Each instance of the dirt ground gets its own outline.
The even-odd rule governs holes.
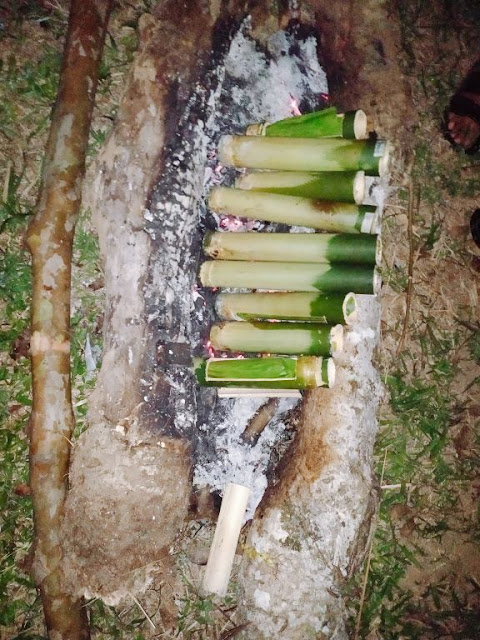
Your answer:
[[[411,1],[380,3],[385,11],[366,10],[354,2],[347,7],[324,7],[319,18],[323,21],[325,66],[336,103],[346,108],[361,107],[374,115],[376,130],[394,143],[391,191],[382,231],[384,249],[382,307],[382,341],[376,361],[388,394],[380,413],[380,427],[376,455],[382,505],[372,522],[376,532],[367,562],[353,570],[348,588],[352,638],[474,639],[480,624],[480,553],[478,545],[479,439],[480,326],[478,308],[480,253],[469,236],[469,216],[480,200],[480,161],[452,148],[442,134],[442,115],[452,91],[479,53],[480,7],[477,2]],[[209,615],[193,597],[183,604],[185,638],[227,638],[219,624],[198,622]],[[15,56],[29,56],[28,39],[51,37],[38,22],[26,20],[24,44],[15,43]],[[120,638],[159,637],[137,609],[141,622],[136,628],[124,625]],[[126,6],[117,13],[111,31],[134,28],[131,8]],[[98,637],[113,637],[113,632],[97,609],[93,619]],[[119,87],[101,96],[98,118],[108,110],[108,99],[118,100]],[[9,137],[1,150],[16,163],[22,154]],[[159,601],[163,584],[160,578],[152,583],[148,603]],[[39,158],[37,152],[27,159],[27,177],[36,174]],[[0,43],[3,61],[13,50],[12,42],[4,38]],[[235,629],[231,611],[224,608],[220,616],[229,629]],[[1,637],[17,637],[18,629]],[[119,620],[125,611],[111,614]],[[200,543],[200,557],[206,552]]]

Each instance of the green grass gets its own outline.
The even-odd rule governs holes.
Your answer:
[[[66,25],[66,16],[60,12],[36,12],[18,7],[8,34],[0,32],[7,55],[0,57],[0,146],[4,163],[0,163],[0,370],[0,539],[0,636],[25,640],[43,637],[43,616],[40,602],[28,571],[28,556],[33,534],[31,497],[22,495],[28,483],[28,417],[31,405],[31,384],[28,345],[29,309],[31,285],[30,258],[24,246],[24,232],[33,212],[38,189],[42,155],[48,129],[50,112],[56,96],[61,56],[62,39]],[[72,372],[74,404],[77,422],[75,438],[84,430],[88,394],[93,387],[96,370],[86,366],[85,348],[88,341],[98,361],[101,349],[102,274],[99,265],[98,244],[86,211],[79,220],[74,241],[72,312]],[[136,31],[129,29],[115,40],[113,35],[108,39],[100,75],[99,95],[105,101],[97,110],[97,123],[92,132],[89,151],[93,155],[104,140],[116,113],[115,90],[121,83],[136,46]],[[136,606],[120,614],[96,601],[89,605],[96,637],[143,638],[139,629],[145,618]],[[24,47],[28,45],[22,29],[25,20],[42,21],[44,30],[33,55],[25,54]]]
[[[473,160],[462,154],[439,155],[438,147],[444,110],[460,79],[449,48],[455,33],[449,14],[465,22],[461,38],[479,32],[468,32],[472,12],[467,3],[410,1],[394,3],[402,31],[402,65],[412,88],[412,100],[419,114],[414,129],[412,182],[420,197],[420,207],[415,212],[413,242],[414,265],[413,310],[404,348],[399,354],[392,354],[383,361],[386,373],[383,380],[391,401],[383,408],[375,451],[378,478],[382,478],[381,500],[371,552],[371,560],[358,638],[381,637],[385,640],[447,638],[451,640],[477,638],[480,616],[474,605],[480,594],[479,584],[456,583],[435,570],[442,564],[436,553],[445,553],[444,563],[448,566],[452,535],[462,541],[479,541],[479,510],[473,517],[462,511],[462,497],[469,495],[479,470],[479,436],[475,436],[461,456],[456,449],[455,438],[470,400],[459,392],[463,371],[471,361],[480,362],[479,326],[469,324],[472,320],[459,324],[455,315],[434,314],[431,310],[435,294],[423,297],[422,267],[429,260],[432,272],[449,268],[446,259],[453,259],[468,272],[469,257],[464,242],[445,234],[445,226],[455,204],[454,198],[468,198],[480,194],[479,173],[466,171]],[[407,263],[399,260],[383,272],[384,282],[397,294],[404,292],[407,285]],[[364,567],[349,584],[350,625],[353,630],[357,621]],[[479,375],[470,382],[469,397],[478,397]],[[402,331],[401,317],[397,326],[387,327],[387,331],[398,339]],[[412,574],[420,576],[419,584],[411,579]],[[457,308],[456,312],[460,318],[465,311]],[[477,418],[471,432],[480,426]],[[400,194],[399,200],[405,207],[405,198]],[[423,47],[427,38],[431,49]]]

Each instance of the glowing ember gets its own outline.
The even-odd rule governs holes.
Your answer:
[[[242,222],[238,217],[228,215],[223,217],[220,221],[220,228],[230,231],[236,231],[242,227]]]
[[[213,348],[210,340],[207,340],[205,347],[209,357],[215,357],[215,351]]]
[[[298,102],[295,97],[290,94],[291,101],[290,102],[290,108],[293,115],[296,116],[302,115],[302,114],[299,108]]]

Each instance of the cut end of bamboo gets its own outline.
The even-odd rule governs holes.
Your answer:
[[[373,293],[374,295],[378,295],[380,293],[382,285],[382,280],[380,272],[376,269],[375,268],[373,279]]]
[[[226,135],[221,137],[218,148],[218,158],[220,163],[227,166],[234,164],[234,157],[233,146],[234,136],[230,135]]]
[[[380,157],[378,168],[378,173],[381,178],[387,175],[390,169],[391,156],[392,152],[392,147],[391,143],[387,141],[388,142],[384,142],[385,148],[381,158]]]
[[[202,264],[199,271],[199,278],[202,285],[207,287],[210,286],[211,276],[211,271],[213,267],[213,261],[207,261]]]
[[[382,258],[383,252],[383,246],[382,242],[381,237],[380,235],[377,235],[376,247],[375,258],[375,262],[377,266],[381,265]]]
[[[331,349],[332,353],[339,353],[343,351],[344,337],[344,332],[342,324],[338,324],[333,326],[330,332],[330,339]]]
[[[218,350],[228,350],[228,346],[227,348],[222,341],[223,329],[226,323],[222,323],[220,324],[216,324],[212,325],[210,330],[209,339],[213,347]]]
[[[365,172],[363,171],[356,172],[353,184],[353,191],[354,201],[356,204],[360,204],[363,202],[365,195]]]
[[[222,597],[226,595],[238,541],[251,489],[242,485],[232,483],[227,485],[224,494],[213,540],[203,580],[202,586],[204,593],[213,593]]]
[[[327,361],[326,374],[327,382],[326,386],[330,388],[334,386],[335,382],[336,374],[336,369],[334,361],[332,358],[328,358]]]
[[[361,222],[360,228],[360,232],[368,234],[374,234],[377,227],[378,221],[378,210],[373,211],[369,211],[365,212],[364,216]]]
[[[356,320],[358,316],[358,311],[357,306],[356,297],[354,293],[350,292],[345,297],[343,303],[342,308],[344,319],[346,324],[349,325],[353,324]]]
[[[355,114],[353,127],[354,133],[356,139],[366,139],[368,134],[367,123],[367,116],[363,110],[357,110]]]
[[[346,138],[361,140],[368,138],[367,123],[367,116],[363,110],[357,110],[344,113],[343,128],[343,136]]]
[[[245,135],[250,136],[261,136],[265,135],[266,130],[270,123],[266,122],[262,123],[257,123],[248,125],[245,131]]]
[[[218,186],[211,189],[208,199],[208,204],[211,209],[220,212],[223,206],[222,190]]]

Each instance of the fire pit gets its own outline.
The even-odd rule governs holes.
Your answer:
[[[79,442],[72,467],[72,489],[67,507],[71,570],[80,591],[115,603],[132,593],[141,593],[161,566],[173,595],[179,589],[173,570],[172,542],[188,517],[191,482],[221,493],[229,481],[252,488],[246,518],[254,518],[245,543],[240,577],[241,614],[250,624],[249,637],[306,637],[312,633],[331,633],[335,624],[342,634],[341,602],[336,592],[339,575],[346,575],[361,524],[368,512],[371,483],[371,451],[376,429],[375,414],[379,391],[378,376],[370,360],[378,337],[379,303],[370,296],[358,296],[358,320],[346,333],[343,353],[339,355],[335,390],[319,389],[303,398],[282,398],[269,406],[267,427],[255,439],[245,442],[244,430],[265,402],[265,397],[222,398],[212,389],[197,387],[191,359],[208,356],[208,334],[215,317],[212,292],[201,287],[196,277],[203,259],[202,242],[206,231],[241,223],[207,209],[206,196],[212,186],[233,185],[234,171],[220,166],[216,151],[221,135],[241,134],[250,123],[272,122],[321,107],[327,100],[327,80],[318,60],[315,35],[292,21],[288,29],[268,29],[261,43],[253,38],[250,19],[221,18],[213,26],[198,25],[189,43],[168,31],[169,45],[162,43],[162,26],[145,25],[152,34],[136,64],[130,89],[143,97],[134,139],[119,125],[96,168],[100,170],[90,196],[104,252],[107,290],[107,336],[102,367],[90,414],[91,426]],[[288,232],[288,226],[272,222],[248,221],[241,229]],[[159,88],[153,61],[164,57],[170,75],[165,87]],[[104,481],[109,491],[100,508],[93,498]],[[367,205],[375,204],[376,181],[367,181]],[[152,186],[144,175],[147,170],[159,176]],[[178,8],[184,27],[193,18]],[[180,60],[188,54],[191,66],[185,71]],[[286,628],[298,635],[279,635]],[[173,608],[174,595],[163,606]],[[127,91],[124,117],[129,112]],[[205,33],[212,34],[213,49]]]

